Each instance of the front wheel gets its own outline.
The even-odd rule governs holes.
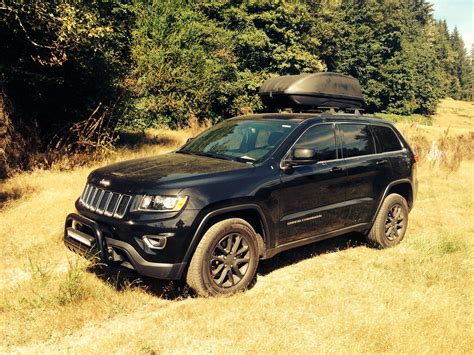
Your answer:
[[[254,279],[259,259],[258,244],[256,234],[251,225],[242,219],[232,218],[218,222],[210,227],[206,232],[198,245],[189,265],[186,280],[189,286],[200,296],[213,296],[230,294],[245,290]]]
[[[408,223],[408,205],[406,200],[399,194],[392,193],[385,198],[379,211],[375,221],[370,231],[367,236],[368,241],[374,246],[380,248],[385,248],[393,246],[399,243],[404,237]]]

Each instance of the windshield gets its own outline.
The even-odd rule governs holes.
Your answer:
[[[240,120],[232,119],[218,124],[200,135],[188,143],[178,152],[192,154],[210,156],[217,158],[246,162],[256,162],[262,160],[281,142],[286,138],[291,131],[296,127],[298,123],[285,120],[270,120],[266,119],[254,120]]]

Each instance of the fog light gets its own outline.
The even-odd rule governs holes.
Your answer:
[[[168,234],[156,235],[145,235],[141,238],[150,249],[164,249],[166,245],[167,241],[167,238],[175,234],[171,234],[166,233]]]

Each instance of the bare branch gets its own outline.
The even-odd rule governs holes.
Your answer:
[[[42,45],[34,41],[29,35],[20,18],[16,12],[15,13],[15,18],[16,18],[26,37],[30,42],[32,44],[37,47],[41,48],[52,49],[56,49],[55,47],[46,45]]]

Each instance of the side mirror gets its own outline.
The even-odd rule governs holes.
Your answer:
[[[317,162],[316,151],[311,148],[299,148],[297,147],[292,149],[291,158],[285,161],[284,164],[283,170],[287,170],[296,165],[309,165],[313,164]]]
[[[186,144],[190,142],[194,139],[194,137],[190,137],[186,140]]]
[[[313,164],[317,162],[316,153],[315,149],[309,148],[299,148],[297,147],[292,150],[292,161],[297,164],[305,165],[309,164]]]

